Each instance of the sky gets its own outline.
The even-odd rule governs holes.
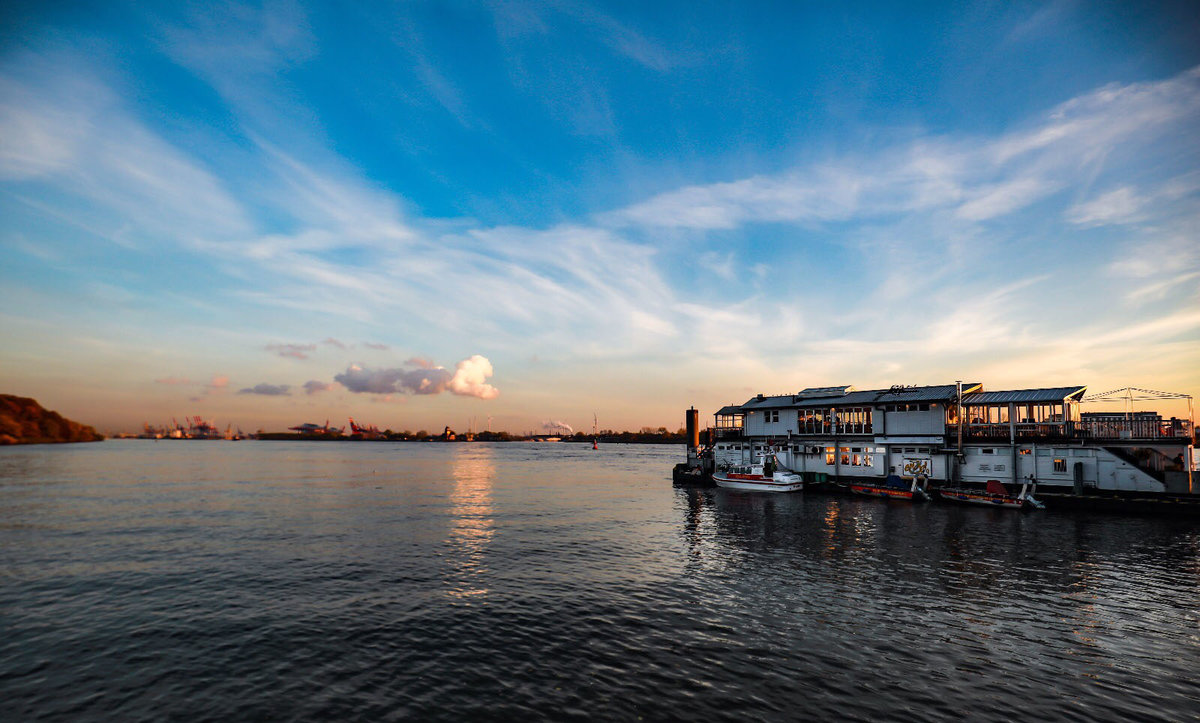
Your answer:
[[[0,392],[19,394],[102,430],[130,430],[192,415],[249,430],[354,419],[390,429],[537,431],[557,421],[581,429],[678,428],[689,405],[708,418],[721,405],[818,386],[882,387],[976,381],[993,390],[1081,384],[1096,393],[1129,386],[1200,395],[1200,7],[1194,3],[445,2],[376,3],[5,2],[0,21]]]

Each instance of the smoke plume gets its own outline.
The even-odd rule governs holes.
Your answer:
[[[550,433],[573,434],[574,432],[573,428],[568,424],[564,422],[555,420],[547,420],[542,423],[542,426],[545,431]]]

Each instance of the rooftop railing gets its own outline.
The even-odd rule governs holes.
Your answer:
[[[1186,420],[1114,419],[1061,422],[1021,423],[1013,424],[1011,432],[1009,423],[968,424],[964,427],[963,436],[968,439],[1008,439],[1013,432],[1017,438],[1088,439],[1095,440],[1185,440],[1193,437],[1192,424]],[[947,425],[947,434],[956,434],[955,425]]]

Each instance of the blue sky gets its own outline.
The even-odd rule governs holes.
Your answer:
[[[836,384],[873,387],[980,379],[989,389],[1086,383],[1094,392],[1131,385],[1200,395],[1200,10],[1188,3],[1038,3],[852,4],[835,8],[799,3],[406,3],[316,4],[6,3],[0,22],[0,383],[106,430],[196,414],[249,428],[354,417],[397,429],[464,427],[470,417],[513,431],[536,429],[547,419],[624,428],[678,426],[687,405],[710,411],[753,394]]]

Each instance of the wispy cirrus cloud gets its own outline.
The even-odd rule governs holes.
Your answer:
[[[1136,194],[1135,190],[1126,185],[1098,196],[1090,201],[1077,204],[1066,210],[1066,219],[1074,224],[1082,226],[1093,226],[1131,223],[1140,219],[1139,213],[1145,201]]]
[[[66,72],[78,64],[46,56],[3,66],[0,79],[0,176],[14,184],[47,184],[84,205],[81,213],[51,196],[38,203],[117,238],[148,239],[182,248],[216,272],[244,281],[230,295],[255,308],[284,308],[362,327],[327,326],[341,334],[386,335],[399,318],[414,348],[430,349],[446,337],[472,338],[514,359],[536,353],[549,360],[639,359],[669,370],[698,358],[751,359],[761,369],[855,351],[882,368],[901,355],[918,362],[961,351],[965,361],[995,343],[1034,348],[1088,319],[1076,309],[1094,297],[1086,282],[1066,278],[1009,289],[1012,273],[996,260],[1017,258],[1035,206],[1047,225],[1028,243],[1044,256],[1100,226],[1157,219],[1168,196],[1148,182],[1113,181],[1139,157],[1196,159],[1196,139],[1184,132],[1197,126],[1200,76],[1195,69],[1161,81],[1106,86],[1057,106],[1012,130],[977,135],[919,133],[879,150],[850,149],[782,170],[731,175],[724,182],[684,184],[592,216],[563,217],[544,226],[488,225],[464,219],[447,226],[419,215],[402,196],[323,145],[319,130],[295,121],[287,99],[272,91],[276,74],[313,58],[314,42],[303,12],[271,9],[236,16],[246,27],[228,37],[209,19],[197,33],[164,33],[171,55],[225,97],[236,120],[245,167],[222,174],[202,154],[154,133],[99,76]],[[1102,275],[1124,261],[1137,266],[1141,253],[1194,220],[1195,185],[1180,184],[1173,227],[1141,230],[1126,246],[1095,246],[1081,237],[1053,263]],[[351,368],[339,376],[351,391],[410,394],[417,388],[449,390],[456,373],[430,365],[398,369]],[[1129,295],[1141,304],[1176,297],[1193,302],[1194,257],[1185,256],[1170,285],[1148,272]],[[612,28],[614,48],[646,66],[666,71],[678,64],[644,35]],[[470,365],[460,382],[469,397],[489,394],[490,363]],[[593,99],[555,100],[591,110],[596,130],[614,122],[602,91]],[[1053,320],[1037,312],[1058,286],[1071,300]],[[299,344],[270,351],[302,359],[315,345]],[[303,135],[304,143],[280,143],[270,131],[274,125],[290,139]],[[525,32],[536,34],[541,21],[523,16]],[[331,336],[318,344],[340,350],[349,346]],[[1114,311],[1113,324],[1137,323]]]
[[[51,184],[70,197],[76,219],[97,234],[119,243],[135,243],[153,237],[178,238],[179,230],[206,228],[209,235],[245,234],[251,228],[241,206],[205,165],[171,145],[142,123],[125,106],[122,98],[97,76],[78,69],[87,65],[71,50],[38,54],[27,50],[9,58],[0,68],[0,179],[12,182]]]
[[[275,343],[273,344],[268,344],[265,349],[274,353],[278,356],[287,358],[304,359],[308,359],[310,353],[316,350],[317,346],[314,344],[287,344]]]
[[[1165,142],[1178,146],[1178,131],[1195,126],[1200,114],[1200,66],[1163,81],[1106,86],[1061,104],[1029,127],[991,138],[924,138],[865,158],[851,155],[774,175],[759,176],[669,191],[600,217],[611,224],[700,229],[728,229],[750,223],[792,223],[825,222],[901,213],[946,211],[968,221],[986,221],[1015,212],[1076,182],[1079,169],[1118,155],[1126,157],[1137,149]],[[1197,141],[1185,141],[1189,152],[1195,154]]]
[[[1020,209],[1046,196],[1062,186],[1035,178],[1019,178],[1003,183],[978,189],[971,199],[959,206],[955,212],[957,216],[972,221],[983,221],[1008,214]]]

